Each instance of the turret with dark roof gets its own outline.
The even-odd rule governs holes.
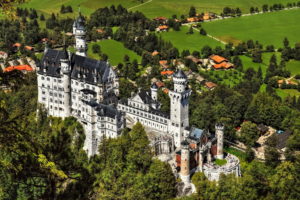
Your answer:
[[[173,77],[178,78],[182,78],[186,79],[187,77],[184,72],[180,69],[173,75]]]

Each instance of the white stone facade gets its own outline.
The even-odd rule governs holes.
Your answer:
[[[63,118],[71,116],[75,117],[83,126],[85,130],[86,139],[84,144],[84,148],[90,157],[98,152],[98,145],[103,137],[107,137],[114,138],[121,134],[121,132],[125,125],[124,116],[116,109],[117,97],[119,93],[119,79],[114,71],[107,62],[94,60],[86,57],[86,46],[84,36],[84,28],[81,16],[74,22],[74,27],[76,42],[76,54],[72,54],[65,49],[61,51],[50,49],[46,47],[42,61],[37,68],[38,96],[38,103],[43,105],[49,115]]]

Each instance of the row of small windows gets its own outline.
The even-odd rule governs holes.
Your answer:
[[[60,107],[54,107],[54,111],[55,110],[64,111],[64,109]],[[53,108],[53,106],[50,106],[50,110],[52,110]]]
[[[56,82],[60,83],[63,81],[60,79],[53,78],[53,81]],[[49,77],[47,77],[47,81],[50,81],[52,79]],[[45,80],[45,77],[43,76],[40,77],[42,78],[40,79]]]
[[[123,106],[121,106],[121,107],[122,110],[126,110],[128,113],[128,111],[134,114],[141,115],[143,117],[144,117],[158,121],[162,122],[163,123],[167,123],[167,120],[162,118],[157,117],[157,116],[146,113],[142,111],[136,111],[135,109],[127,108],[126,106],[126,108]]]
[[[49,100],[51,103],[55,102],[53,103],[58,103],[63,105],[64,103],[65,102],[61,101],[54,100],[54,102],[52,98],[51,98]],[[46,97],[42,97],[42,101],[46,102],[47,98]]]
[[[150,122],[147,120],[140,119],[140,121],[146,125],[160,129],[166,129],[166,127],[162,125],[156,124],[158,123]],[[138,117],[137,120],[139,120]]]

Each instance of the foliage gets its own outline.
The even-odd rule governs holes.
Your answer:
[[[251,146],[251,147],[255,145],[255,143],[259,136],[259,132],[256,124],[249,122],[244,122],[241,126],[240,133],[240,137],[239,137],[241,141],[245,143],[247,145]]]
[[[175,196],[175,186],[176,182],[170,167],[167,163],[163,163],[157,160],[152,160],[152,154],[146,134],[141,124],[137,123],[130,132],[124,132],[118,139],[103,139],[99,148],[100,154],[93,159],[99,167],[99,173],[95,175],[99,178],[97,178],[95,191],[97,199],[165,199],[169,199]]]

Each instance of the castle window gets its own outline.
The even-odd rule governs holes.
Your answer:
[[[45,91],[42,91],[42,94],[45,94]]]
[[[50,78],[48,76],[47,81],[50,81]]]
[[[55,82],[58,80],[54,79],[54,83]]]
[[[44,80],[44,76],[41,76],[41,79]]]
[[[42,101],[46,101],[46,98],[44,97],[43,96]]]

